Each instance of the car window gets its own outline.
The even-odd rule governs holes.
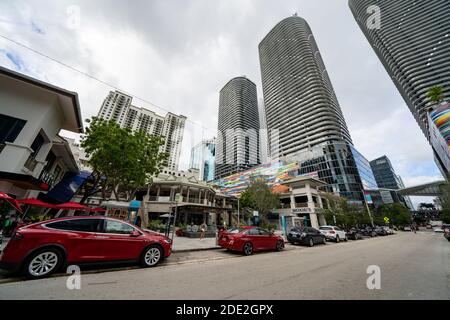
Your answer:
[[[247,230],[246,234],[249,235],[259,235],[259,233],[258,229],[254,228]]]
[[[272,234],[268,231],[264,229],[259,229],[259,235],[268,236]]]
[[[129,225],[118,221],[110,220],[106,220],[105,233],[124,234],[131,234],[135,229]]]
[[[99,232],[100,219],[74,219],[72,220],[65,220],[46,224],[47,227],[60,230],[72,231],[87,232]]]
[[[338,227],[334,227],[334,230],[339,231],[340,231],[342,230]]]
[[[230,228],[226,231],[231,234],[236,234],[241,232],[242,231],[244,230],[241,228],[231,227],[233,228]]]
[[[332,228],[330,227],[320,227],[320,230],[332,230]]]

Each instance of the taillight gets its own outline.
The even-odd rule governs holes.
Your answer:
[[[14,232],[11,238],[11,240],[19,240],[23,239],[24,235],[23,237],[23,234],[17,231],[15,232]]]

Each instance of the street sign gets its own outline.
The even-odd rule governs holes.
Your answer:
[[[390,221],[388,217],[384,217],[384,222],[387,224],[389,224],[389,220]]]

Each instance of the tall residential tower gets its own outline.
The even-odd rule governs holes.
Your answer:
[[[218,130],[215,165],[215,179],[219,179],[234,173],[239,172],[252,167],[260,163],[259,129],[260,129],[256,85],[251,81],[245,77],[237,77],[230,80],[220,91],[218,125]]]
[[[444,100],[450,100],[450,0],[430,0],[426,1],[412,0],[377,0],[349,0],[349,6],[359,26],[399,91],[427,139],[431,140],[428,116],[428,111],[433,105],[427,97],[427,91],[434,86],[442,86]],[[449,149],[442,153],[435,144],[431,143],[434,151],[436,162],[444,176],[450,177]],[[371,23],[378,19],[379,24]]]
[[[164,139],[164,145],[160,147],[161,152],[169,153],[169,158],[165,164],[166,169],[177,171],[178,167],[186,117],[182,115],[176,115],[169,112],[164,117],[159,115],[154,112],[144,108],[139,108],[132,105],[132,97],[118,91],[113,92],[111,91],[105,99],[99,112],[98,117],[107,120],[112,120],[116,122],[122,127],[127,127],[133,130],[142,130],[151,135],[162,136]]]

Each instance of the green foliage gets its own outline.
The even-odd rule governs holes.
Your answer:
[[[374,215],[374,221],[376,224],[385,225],[384,218],[385,217],[389,218],[390,224],[398,226],[408,225],[411,224],[412,220],[411,214],[408,208],[402,204],[398,203],[394,203],[392,204],[384,204],[379,207]]]
[[[440,86],[433,86],[428,90],[427,95],[428,99],[432,102],[437,103],[441,102],[444,98],[443,93],[443,88]]]
[[[242,193],[240,199],[240,203],[243,208],[247,208],[255,210],[259,212],[262,217],[264,217],[268,214],[270,210],[278,207],[280,202],[278,196],[272,193],[271,189],[267,185],[265,179],[257,179],[251,183],[249,187]]]
[[[81,141],[81,145],[89,157],[88,163],[93,169],[106,177],[105,185],[114,191],[117,200],[119,200],[115,190],[119,187],[128,194],[128,201],[132,199],[137,188],[147,185],[153,176],[159,173],[164,163],[167,159],[168,155],[159,151],[160,146],[163,145],[163,138],[149,135],[142,131],[134,132],[127,128],[122,128],[116,123],[112,121],[107,121],[94,117],[90,121],[90,126],[86,128],[86,132]]]
[[[353,226],[361,224],[370,224],[371,222],[370,218],[365,207],[358,205],[349,204],[345,198],[335,197],[329,198],[330,208],[324,210],[324,215],[326,220],[328,224],[335,224],[340,226],[347,227]]]
[[[441,191],[441,195],[440,197],[442,209],[440,215],[440,219],[445,223],[450,223],[450,184],[448,183],[447,183],[440,187]]]
[[[153,220],[148,223],[147,228],[151,230],[161,230],[165,228],[165,226],[162,222],[161,220]]]

